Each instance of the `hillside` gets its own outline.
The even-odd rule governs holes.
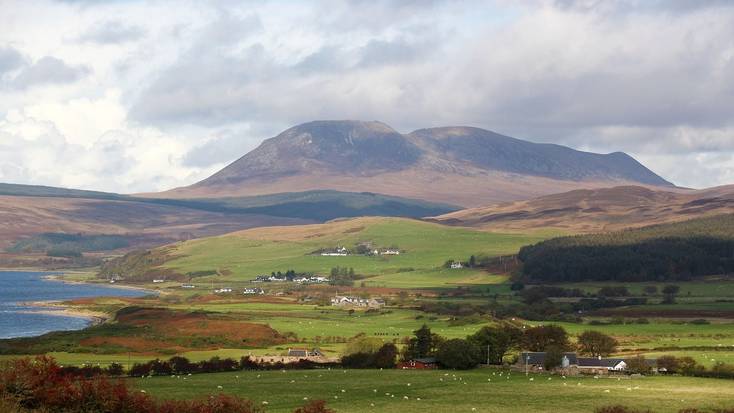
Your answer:
[[[698,217],[734,212],[734,187],[722,187],[698,191],[675,192],[651,189],[637,186],[623,186],[619,187],[590,190],[578,190],[521,201],[468,209],[431,218],[432,221],[449,225],[465,226],[493,230],[525,230],[533,228],[554,228],[574,232],[597,232],[686,220]]]
[[[320,222],[340,217],[367,216],[391,216],[420,217],[458,210],[453,206],[368,193],[347,193],[335,191],[317,191],[249,197],[208,199],[170,199],[144,198],[100,192],[37,186],[0,184],[0,223],[4,229],[0,235],[0,248],[13,253],[33,252],[40,253],[59,247],[70,248],[68,240],[52,242],[66,238],[65,234],[82,234],[86,237],[103,236],[119,236],[115,243],[100,243],[93,240],[75,241],[73,248],[89,252],[89,245],[122,245],[134,247],[150,247],[188,238],[216,235],[252,227]]]
[[[522,274],[532,280],[552,282],[601,281],[681,281],[703,276],[724,276],[734,273],[734,214],[721,215],[668,224],[655,225],[636,229],[608,233],[556,238],[520,249],[519,257],[522,262]]]
[[[277,136],[266,140],[258,147],[212,176],[191,186],[145,196],[183,198],[237,196],[324,189],[344,191],[364,191],[466,206],[476,206],[493,202],[515,200],[578,189],[630,184],[673,188],[672,184],[652,172],[626,154],[614,153],[604,155],[579,151],[558,145],[532,143],[471,127],[449,127],[417,130],[404,136],[381,122],[339,121],[315,121],[290,128]]]
[[[290,271],[328,275],[333,267],[352,267],[360,279],[370,286],[423,286],[491,282],[492,277],[481,271],[472,269],[450,270],[442,267],[447,260],[467,260],[470,255],[493,256],[514,253],[522,246],[546,238],[544,234],[529,235],[500,234],[449,227],[409,219],[372,217],[338,220],[323,224],[257,228],[219,236],[177,243],[142,253],[132,253],[103,267],[102,276],[121,275],[129,280],[148,280],[161,274],[173,277],[215,276],[220,281],[245,281],[253,279],[258,275]],[[391,248],[400,250],[400,255],[385,255],[371,256],[355,254],[341,257],[321,256],[318,251],[343,246],[356,252],[360,244],[370,249]]]
[[[257,214],[229,214],[205,211],[183,207],[128,201],[51,197],[0,196],[0,225],[3,229],[0,235],[0,248],[8,248],[17,241],[36,235],[46,233],[62,233],[73,234],[77,233],[133,236],[136,243],[140,245],[157,245],[182,239],[219,234],[256,226],[290,223],[302,223],[307,221],[280,217],[276,218]]]

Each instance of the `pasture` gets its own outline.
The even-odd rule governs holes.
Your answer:
[[[421,288],[466,284],[497,283],[500,279],[478,271],[464,270],[451,272],[439,269],[449,259],[465,261],[472,255],[483,256],[495,256],[514,253],[522,246],[547,238],[551,233],[523,234],[502,234],[450,227],[408,219],[388,218],[359,218],[306,226],[259,228],[221,236],[189,241],[172,245],[169,254],[173,258],[164,265],[180,273],[217,270],[220,275],[216,280],[249,280],[258,275],[290,270],[328,275],[332,267],[352,267],[357,274],[367,277],[382,276],[365,281],[379,286]],[[320,249],[341,246],[352,248],[361,243],[367,243],[373,248],[398,247],[402,252],[398,256],[369,256],[355,255],[336,257],[321,256],[313,253]],[[214,277],[202,277],[203,282]]]
[[[183,399],[220,393],[232,394],[251,399],[257,404],[265,405],[270,413],[290,412],[306,400],[323,399],[339,413],[377,412],[405,413],[430,411],[441,412],[490,412],[494,413],[539,412],[558,412],[561,405],[564,412],[592,413],[596,407],[615,404],[623,404],[639,408],[649,408],[656,412],[675,412],[686,407],[721,408],[734,406],[734,388],[730,381],[724,380],[677,377],[648,377],[636,379],[594,378],[589,377],[564,379],[559,376],[529,375],[503,372],[493,369],[478,369],[470,371],[350,370],[329,370],[269,371],[245,371],[233,373],[204,374],[185,377],[160,377],[132,379],[134,386],[156,397]]]

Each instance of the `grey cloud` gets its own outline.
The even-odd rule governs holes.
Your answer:
[[[262,138],[269,135],[259,133],[255,136],[252,136],[252,131],[245,132],[239,131],[226,130],[202,144],[191,149],[185,156],[183,160],[183,165],[191,167],[205,168],[218,164],[232,161],[256,147]]]
[[[90,69],[85,66],[70,66],[63,61],[55,57],[49,56],[45,56],[31,65],[25,67],[11,82],[13,87],[22,89],[41,84],[63,84],[75,82],[90,73]]]
[[[0,76],[6,73],[19,68],[24,64],[25,60],[22,54],[16,50],[12,48],[8,47],[0,47]]]
[[[428,43],[412,44],[402,39],[390,41],[377,40],[373,39],[366,44],[360,51],[361,57],[360,66],[377,66],[387,64],[393,64],[411,61],[421,56],[427,52]]]
[[[144,36],[145,32],[143,28],[132,25],[128,26],[118,21],[109,21],[97,25],[91,28],[79,37],[79,41],[101,44],[117,44],[137,40]]]

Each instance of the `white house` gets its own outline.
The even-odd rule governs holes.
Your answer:
[[[243,294],[248,295],[263,295],[265,291],[260,288],[246,288],[243,293]]]
[[[216,289],[215,288],[214,293],[218,294],[229,293],[233,292],[232,288],[226,287],[222,288]]]
[[[165,279],[155,279],[151,282],[156,283],[164,283],[165,281]]]
[[[320,255],[323,256],[345,256],[349,255],[349,252],[347,248],[338,246],[334,249],[335,250],[322,252]]]
[[[460,262],[452,262],[450,266],[451,269],[461,269],[463,268],[463,264]]]
[[[367,299],[353,296],[336,296],[331,298],[331,302],[332,306],[347,307],[356,307],[379,308],[385,306],[385,301],[380,298],[371,298]]]

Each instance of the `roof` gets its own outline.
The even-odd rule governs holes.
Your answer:
[[[545,362],[546,352],[522,352],[518,361],[520,364],[539,365],[543,365]],[[569,364],[573,365],[578,364],[577,357],[576,353],[571,352],[567,352],[562,354],[569,359]]]
[[[624,359],[618,358],[578,358],[578,363],[579,367],[597,367],[612,368],[618,365],[619,363],[624,362]]]
[[[308,351],[303,349],[289,349],[288,352],[288,356],[295,357],[307,357],[308,355]]]
[[[437,359],[432,357],[428,357],[424,358],[416,358],[411,360],[413,361],[425,364],[433,364],[437,363]]]

